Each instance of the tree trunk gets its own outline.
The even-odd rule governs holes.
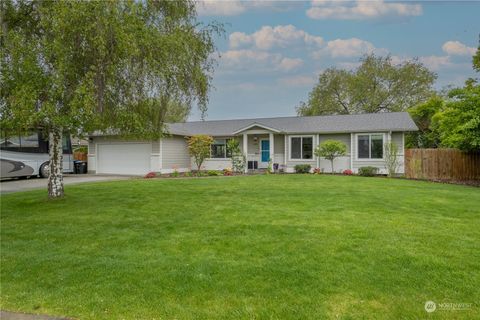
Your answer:
[[[64,196],[63,171],[63,160],[62,137],[62,130],[59,128],[55,128],[50,131],[49,136],[49,159],[50,157],[49,166],[48,191],[48,195],[50,199],[60,198]]]

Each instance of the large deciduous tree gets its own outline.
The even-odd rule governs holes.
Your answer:
[[[412,107],[407,110],[419,129],[418,131],[409,133],[406,135],[405,146],[408,148],[437,148],[440,144],[440,138],[438,132],[433,125],[432,119],[435,114],[443,110],[445,103],[444,99],[442,97],[435,95],[425,102]]]
[[[309,94],[308,102],[301,102],[296,112],[302,116],[340,114],[370,113],[404,111],[411,106],[426,100],[433,92],[432,86],[437,76],[416,60],[408,61],[398,65],[393,64],[391,57],[379,57],[372,54],[365,56],[360,60],[361,64],[356,70],[350,71],[333,68],[329,68],[320,74],[318,83]]]
[[[21,1],[6,0],[1,2],[1,78],[0,113],[2,129],[13,130],[24,130],[38,126],[49,134],[50,159],[49,198],[63,197],[62,156],[61,140],[63,132],[78,134],[86,131],[116,129],[120,134],[153,138],[162,134],[165,120],[172,116],[174,120],[185,117],[192,105],[197,104],[203,113],[206,109],[214,62],[212,58],[214,50],[213,34],[223,31],[219,25],[200,25],[196,19],[195,3],[191,1]]]

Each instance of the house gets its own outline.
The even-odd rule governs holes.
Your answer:
[[[293,172],[296,164],[309,164],[326,172],[331,172],[330,161],[314,156],[314,148],[325,140],[332,139],[343,142],[347,147],[347,155],[334,160],[334,172],[350,169],[356,173],[361,166],[373,166],[378,168],[380,173],[386,173],[384,157],[384,143],[391,140],[395,142],[399,148],[399,174],[404,172],[403,158],[404,154],[404,132],[419,130],[407,112],[366,114],[299,117],[287,117],[171,123],[167,125],[169,135],[156,141],[140,141],[124,140],[116,136],[97,134],[90,136],[88,158],[90,172],[102,174],[124,174],[141,175],[151,172],[171,173],[175,170],[183,172],[197,169],[188,152],[186,137],[199,134],[211,135],[215,139],[211,149],[211,157],[205,161],[202,170],[220,170],[231,167],[231,160],[227,157],[226,141],[233,138],[239,140],[241,149],[249,162],[250,167],[266,168],[270,159],[286,172]]]

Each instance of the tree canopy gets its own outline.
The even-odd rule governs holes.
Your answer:
[[[2,27],[0,118],[2,128],[13,130],[41,127],[50,133],[55,133],[50,140],[50,148],[55,147],[58,132],[76,133],[97,130],[116,129],[120,134],[155,138],[163,133],[163,124],[168,117],[181,118],[188,114],[192,105],[198,105],[203,114],[206,110],[214,63],[213,57],[214,47],[213,35],[223,30],[217,25],[202,25],[197,22],[194,1],[19,1],[7,0],[1,2]]]
[[[317,84],[310,93],[307,102],[301,102],[296,112],[302,116],[340,114],[370,113],[404,111],[411,106],[424,101],[431,96],[436,75],[416,60],[407,61],[398,65],[393,64],[391,57],[379,57],[372,54],[365,56],[360,60],[361,64],[356,70],[350,71],[334,68],[330,68],[321,73]]]

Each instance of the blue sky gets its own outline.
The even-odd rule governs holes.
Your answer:
[[[218,38],[216,42],[220,56],[214,76],[206,120],[296,115],[295,108],[300,102],[306,100],[320,73],[327,68],[332,67],[351,69],[357,67],[359,58],[366,53],[374,52],[379,55],[390,55],[396,64],[416,57],[439,76],[434,87],[440,89],[447,85],[461,85],[465,79],[474,75],[471,66],[471,56],[478,45],[480,30],[480,2],[441,1],[405,2],[381,1],[333,1],[327,0],[305,1],[214,1],[207,0],[196,3],[201,22],[217,21],[223,23],[226,30],[225,37]],[[197,120],[201,117],[197,110],[193,110],[189,120]]]

